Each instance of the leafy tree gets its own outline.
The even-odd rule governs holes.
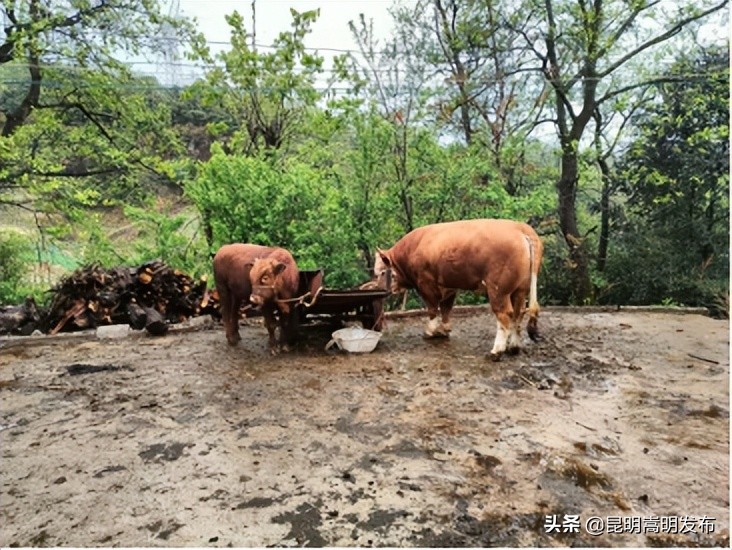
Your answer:
[[[367,21],[362,14],[357,22],[349,21],[349,26],[360,50],[360,59],[353,56],[343,62],[343,71],[354,84],[352,92],[356,97],[365,97],[366,107],[373,113],[377,113],[390,125],[388,154],[384,158],[390,165],[390,189],[394,191],[394,196],[401,209],[398,213],[399,219],[407,232],[417,227],[416,217],[419,213],[414,211],[413,196],[418,186],[418,180],[413,170],[415,163],[411,155],[414,151],[413,141],[419,130],[424,105],[421,100],[429,77],[427,63],[417,54],[418,48],[409,47],[414,45],[410,40],[408,30],[397,28],[396,34],[381,47],[374,34],[373,21]]]
[[[346,209],[345,194],[339,183],[328,175],[297,162],[289,163],[286,167],[272,164],[272,158],[225,155],[220,145],[214,145],[214,152],[210,161],[203,166],[197,178],[186,186],[185,191],[197,207],[205,224],[210,227],[211,240],[209,250],[213,253],[223,244],[234,242],[247,242],[288,248],[292,252],[302,269],[327,267],[327,281],[330,286],[351,286],[365,278],[364,264],[359,255],[352,223]]]
[[[577,199],[579,184],[579,161],[582,141],[594,116],[613,106],[615,97],[631,90],[642,90],[663,81],[665,77],[650,75],[638,65],[632,73],[625,69],[642,59],[649,60],[648,54],[658,45],[668,41],[683,30],[707,19],[727,6],[727,0],[703,2],[682,2],[675,6],[673,11],[665,12],[663,4],[645,0],[629,4],[623,1],[603,0],[576,3],[563,0],[530,1],[519,8],[529,15],[532,25],[525,26],[526,17],[515,11],[506,19],[515,31],[524,35],[527,47],[540,63],[539,70],[553,93],[554,123],[562,153],[560,177],[557,182],[558,210],[562,233],[569,248],[569,258],[573,265],[575,301],[582,303],[591,297],[589,254],[578,221]]]
[[[620,161],[620,176],[627,199],[623,238],[618,244],[617,258],[609,257],[618,282],[610,297],[615,300],[637,302],[658,302],[669,298],[679,303],[713,305],[714,295],[725,291],[729,274],[729,58],[727,49],[711,48],[693,56],[682,55],[669,71],[667,81],[658,85],[658,100],[634,117],[637,138]],[[642,281],[636,288],[629,284],[628,272],[634,281]],[[641,264],[635,261],[637,257],[645,258]]]
[[[14,105],[3,107],[4,121],[1,134],[7,138],[26,122],[32,111],[40,106],[45,77],[50,66],[59,65],[71,68],[95,69],[111,79],[129,74],[129,68],[117,58],[124,52],[138,54],[145,50],[163,49],[173,29],[193,36],[191,24],[184,20],[164,15],[158,0],[101,0],[94,2],[86,0],[72,0],[62,3],[49,0],[4,0],[2,7],[4,18],[8,23],[4,29],[0,46],[0,65],[10,63],[20,64],[28,70],[29,79],[22,85],[25,89],[21,101]],[[63,110],[75,107],[88,116],[72,98],[54,107]]]
[[[337,180],[342,191],[347,215],[353,225],[357,247],[366,266],[372,267],[376,246],[383,245],[404,228],[399,222],[399,200],[389,192],[395,178],[393,162],[385,162],[393,153],[394,127],[373,110],[364,113],[362,109],[346,109],[336,118],[340,121],[338,133],[330,140],[330,146],[320,148],[331,152],[332,158],[330,164],[333,175]]]
[[[6,1],[0,7],[7,25],[0,34],[0,77],[3,102],[0,108],[0,202],[32,208],[44,208],[43,201],[59,209],[71,203],[82,206],[104,202],[104,195],[114,195],[115,189],[127,194],[140,180],[140,174],[166,180],[169,174],[161,158],[176,149],[176,138],[169,130],[168,98],[162,96],[155,80],[137,78],[123,58],[164,49],[170,39],[196,39],[191,22],[164,15],[158,0],[71,0],[62,3],[49,0]],[[87,180],[93,182],[90,188],[76,183]]]
[[[429,78],[425,99],[425,117],[453,138],[461,137],[465,144],[479,144],[492,154],[493,161],[509,191],[514,194],[518,192],[514,171],[520,172],[521,150],[518,145],[525,143],[536,117],[541,113],[540,103],[535,101],[540,89],[524,76],[526,60],[515,55],[522,36],[501,22],[504,6],[494,0],[421,0],[415,3],[402,1],[395,6],[394,17],[399,33],[405,36],[405,49],[421,57],[427,65]]]
[[[39,258],[49,253],[53,238],[84,239],[82,246],[76,249],[78,256],[95,249],[99,257],[120,260],[91,209],[108,206],[124,201],[136,202],[160,184],[170,184],[176,176],[169,162],[182,153],[178,137],[170,128],[170,98],[155,79],[136,76],[129,58],[167,50],[170,40],[200,40],[190,21],[165,15],[165,3],[157,0],[71,0],[3,0],[0,10],[5,26],[0,31],[0,204],[12,206],[8,217],[12,223],[28,214],[34,215],[41,251]]]
[[[316,87],[316,80],[323,72],[323,57],[315,53],[311,53],[304,47],[304,40],[319,15],[318,10],[300,13],[292,9],[292,30],[280,33],[274,42],[272,51],[259,51],[256,45],[249,42],[254,37],[246,30],[244,18],[236,11],[225,17],[231,28],[231,49],[212,57],[207,46],[198,46],[195,51],[196,56],[215,66],[207,72],[205,79],[194,84],[187,92],[187,97],[199,97],[203,106],[223,111],[227,115],[209,126],[211,133],[225,139],[228,151],[254,155],[261,151],[272,152],[287,146],[295,133],[301,132],[304,116],[325,94]]]

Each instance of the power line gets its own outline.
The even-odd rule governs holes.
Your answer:
[[[202,70],[225,69],[224,65],[201,63],[167,62],[163,61],[132,61],[123,63],[126,65],[139,66],[146,65],[151,66],[150,73],[151,76],[160,74],[152,66],[163,65],[178,68],[184,68]],[[93,72],[94,68],[65,65],[40,65],[40,69],[47,70],[74,73],[80,73]],[[324,74],[338,74],[340,71],[336,69],[324,67],[312,72],[313,75]],[[384,68],[386,69],[369,69],[369,74],[377,73],[382,74],[392,73],[393,69]],[[15,68],[29,68],[36,66],[26,63],[15,63],[10,67]],[[307,68],[296,67],[291,70],[296,74],[304,74],[308,72]]]
[[[184,84],[170,83],[165,85],[156,80],[154,83],[125,83],[113,82],[108,84],[98,83],[83,85],[76,81],[72,83],[64,80],[50,79],[44,79],[36,81],[23,79],[0,79],[0,84],[11,85],[28,85],[33,83],[40,84],[46,89],[55,90],[68,90],[71,85],[78,89],[91,89],[129,91],[141,91],[158,90],[189,86],[190,84]],[[212,85],[212,89],[224,91],[234,89],[243,92],[269,93],[273,94],[293,91],[292,87],[282,86],[263,86],[249,87],[222,85]],[[339,85],[311,85],[310,89],[322,93],[330,92],[335,93],[346,93],[355,90],[355,85],[344,85],[342,81]],[[721,79],[717,76],[706,74],[688,74],[682,79],[675,82],[671,81],[663,84],[676,84],[680,85],[693,78],[697,80],[714,81]],[[484,85],[493,81],[472,81],[476,85]],[[143,76],[155,77],[155,74],[144,74]],[[193,80],[201,77],[191,74]]]
[[[716,81],[727,80],[727,75],[720,73],[712,73],[689,72],[683,73],[648,75],[643,78],[647,80],[670,79],[662,83],[675,83],[682,84],[686,81]],[[68,81],[52,78],[44,78],[36,80],[14,77],[0,79],[0,83],[11,84],[45,84],[54,83],[60,85],[68,85]],[[65,66],[41,66],[42,69],[48,69],[73,72],[88,72],[93,75],[94,71],[84,68]],[[487,78],[478,78],[474,79],[467,79],[466,83],[473,85],[483,86],[495,83],[495,79]],[[223,68],[219,66],[187,64],[174,64],[178,67],[194,69]],[[149,72],[133,72],[131,77],[156,77],[159,73],[151,68]],[[332,74],[339,71],[331,69],[322,69],[309,74],[315,77],[325,74]],[[125,87],[127,84],[113,83],[109,85],[94,83],[98,87]],[[583,81],[601,81],[607,79],[602,77],[583,77]],[[295,75],[307,74],[305,69],[295,69]],[[370,71],[370,73],[376,72],[387,73],[392,71],[387,69],[378,71]],[[542,77],[542,82],[563,82],[561,81],[551,81]],[[138,64],[156,65],[155,63],[139,62]],[[15,67],[31,67],[24,64]],[[146,86],[139,83],[131,86]],[[78,86],[78,82],[73,83]]]
[[[646,79],[657,79],[663,77],[692,79],[716,80],[727,77],[721,73],[699,72],[685,72],[681,73],[666,74],[645,76]],[[40,69],[67,72],[88,73],[93,74],[96,69],[89,67],[84,67],[61,64],[41,64]],[[201,69],[225,69],[225,65],[206,63],[161,62],[165,65],[171,65],[178,68]],[[125,61],[122,65],[148,65],[153,66],[161,64],[160,61]],[[314,75],[338,73],[338,70],[329,68],[321,68],[310,72]],[[16,68],[29,68],[37,66],[27,63],[20,63],[16,62],[5,66],[9,69]],[[379,69],[368,70],[369,74],[378,73],[390,73],[395,70],[391,68]],[[491,84],[492,80],[469,79],[465,81],[474,84]],[[291,70],[297,74],[303,74],[308,72],[307,68],[296,67]],[[0,79],[0,82],[31,82],[31,81],[18,78],[8,80]],[[583,80],[596,80],[600,81],[609,77],[584,77]],[[159,73],[156,72],[148,76],[154,76]],[[2,72],[2,66],[0,66],[0,72]],[[543,80],[550,82],[547,78]]]
[[[307,47],[303,46],[302,50],[311,51],[323,51],[339,53],[363,54],[362,50],[341,48],[323,47]],[[207,40],[205,44],[212,45],[224,45],[231,46],[231,41],[211,41]],[[252,46],[262,49],[275,49],[278,47],[273,45],[255,44]],[[391,55],[391,53],[381,53],[373,52],[377,55]],[[174,38],[174,40],[183,41],[179,38]],[[405,52],[396,52],[399,53],[407,53]]]
[[[126,90],[140,90],[165,89],[166,87],[159,84],[122,84],[118,83],[102,84],[95,83],[94,85],[80,86],[78,82],[74,82],[74,87],[82,89],[103,89]],[[39,81],[5,79],[0,79],[0,83],[5,84],[27,84],[34,83],[41,84],[47,88],[56,89],[68,89],[70,85],[68,81],[54,80],[48,80],[44,79]],[[269,86],[267,87],[260,87],[248,88],[236,87],[237,90],[248,92],[280,93],[281,92],[292,91],[292,87],[279,87]],[[353,90],[353,86],[313,86],[312,89],[319,92],[338,91],[344,92]],[[232,86],[212,86],[217,90],[230,90]]]

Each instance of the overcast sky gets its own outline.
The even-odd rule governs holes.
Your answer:
[[[320,8],[320,16],[307,43],[308,47],[353,49],[356,47],[348,27],[348,21],[357,19],[361,12],[368,18],[373,18],[375,29],[380,36],[387,36],[391,28],[391,20],[387,11],[393,0],[257,0],[256,5],[257,42],[270,45],[279,32],[288,29],[291,23],[290,8],[303,12]],[[211,42],[228,41],[230,37],[228,26],[223,17],[236,10],[243,15],[246,21],[251,21],[252,7],[252,0],[179,0],[180,15],[196,17],[199,22],[199,28]]]
[[[320,15],[305,43],[307,47],[318,49],[328,65],[331,58],[337,53],[329,50],[356,50],[357,46],[348,27],[349,20],[357,20],[362,12],[367,19],[373,19],[375,36],[383,40],[391,34],[392,22],[388,10],[393,0],[256,0],[256,26],[257,44],[270,46],[279,33],[290,29],[291,22],[290,7],[300,12],[320,9]],[[251,30],[252,0],[171,0],[173,9],[177,7],[179,16],[196,17],[201,32],[205,35],[212,52],[227,49],[231,30],[223,17],[236,10],[241,14]],[[160,81],[166,84],[189,84],[194,78],[196,72],[188,61],[182,60],[176,64],[167,66],[157,62],[157,69],[141,66],[137,68],[143,71],[153,70]]]

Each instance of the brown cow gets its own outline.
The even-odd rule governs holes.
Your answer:
[[[261,306],[270,338],[270,347],[275,353],[275,340],[274,336],[275,324],[273,316],[268,316],[266,312],[273,312],[275,308],[280,312],[280,344],[283,350],[287,351],[294,343],[296,336],[298,316],[293,299],[297,297],[300,283],[299,270],[295,261],[290,252],[283,248],[275,248],[270,254],[264,257],[255,259],[249,274],[252,290],[250,298],[251,302]]]
[[[538,339],[537,323],[539,310],[537,298],[537,280],[543,253],[543,244],[534,230],[527,224],[509,220],[481,219],[432,224],[416,229],[407,234],[388,250],[377,250],[374,272],[380,278],[387,267],[392,269],[392,293],[415,288],[426,304],[430,320],[425,331],[425,337],[448,336],[451,329],[449,316],[459,289],[486,293],[497,319],[497,333],[491,353],[491,358],[499,359],[503,352],[518,353],[521,344],[520,331],[527,295],[529,296],[529,313],[528,332],[533,341]],[[441,321],[437,319],[438,309],[441,314]]]
[[[222,246],[214,257],[213,264],[215,284],[220,298],[221,309],[227,341],[232,346],[237,344],[241,339],[238,328],[239,311],[242,304],[248,302],[252,296],[252,280],[250,276],[256,261],[268,258],[276,263],[288,266],[290,273],[294,273],[294,281],[298,280],[298,270],[292,255],[285,249],[258,245],[236,243]],[[262,306],[262,312],[269,335],[269,344],[272,351],[276,352],[275,330],[276,326],[275,313],[278,304],[270,299],[256,302]],[[294,337],[292,326],[293,320],[289,314],[289,307],[285,306],[281,309],[280,321],[281,327],[281,337],[290,340]],[[289,297],[297,293],[297,282],[293,285],[281,290],[282,296]],[[256,284],[260,284],[261,276],[258,276]]]

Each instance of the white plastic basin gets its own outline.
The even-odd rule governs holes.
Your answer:
[[[367,353],[373,351],[378,343],[382,335],[380,332],[369,330],[356,326],[352,326],[344,329],[340,329],[332,333],[332,338],[326,347],[326,351],[334,345],[339,349],[354,353]]]

